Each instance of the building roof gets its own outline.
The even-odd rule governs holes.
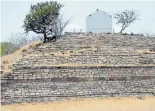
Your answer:
[[[108,16],[109,14],[111,18],[111,15],[104,11],[100,10],[97,9],[96,11],[88,15],[87,17],[89,17],[93,15],[98,12],[102,12],[107,14]]]

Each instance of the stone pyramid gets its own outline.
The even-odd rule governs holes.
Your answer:
[[[155,38],[147,37],[136,35],[105,34],[98,34],[70,33],[72,34],[67,34],[60,38],[54,43],[45,43],[40,45],[32,50],[31,52],[27,50],[23,52],[23,58],[14,64],[14,68],[12,72],[8,74],[1,77],[1,86],[2,104],[8,104],[26,102],[40,102],[55,101],[66,100],[72,98],[92,98],[110,96],[126,96],[137,95],[135,96],[144,95],[155,95],[155,51],[151,49],[153,49],[155,45]]]

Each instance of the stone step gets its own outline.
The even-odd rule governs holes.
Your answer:
[[[84,81],[88,79],[89,80],[121,80],[143,79],[150,79],[155,77],[155,66],[90,66],[87,65],[83,66],[42,66],[30,67],[32,66],[26,67],[19,67],[13,70],[13,72],[8,75],[4,77],[4,80],[21,80],[42,79],[46,79],[50,81],[53,81],[53,78],[57,80],[65,80],[71,81],[71,80]],[[3,78],[2,79],[3,81]]]
[[[148,80],[128,81],[96,81],[76,82],[43,82],[45,81],[39,82],[34,82],[16,83],[12,83],[4,85],[2,83],[2,93],[1,91],[2,96],[1,99],[2,99],[1,103],[4,104],[16,103],[27,102],[36,102],[55,101],[61,100],[65,98],[66,99],[71,97],[74,98],[87,98],[100,97],[125,96],[130,96],[132,95],[137,96],[141,96],[148,95],[155,96],[155,79],[151,79],[153,80]]]

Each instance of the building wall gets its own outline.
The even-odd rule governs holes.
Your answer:
[[[97,33],[108,32],[112,32],[112,19],[111,15],[110,15],[103,11],[98,11],[92,14],[90,15],[92,16],[87,16],[86,21],[86,31],[89,32]]]

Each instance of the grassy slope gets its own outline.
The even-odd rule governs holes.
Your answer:
[[[22,51],[24,50],[28,50],[28,49],[30,45],[34,47],[38,44],[40,44],[40,41],[37,41],[26,45],[22,47],[18,50],[11,54],[7,55],[3,57],[1,57],[1,69],[0,70],[4,71],[5,72],[11,72],[13,67],[13,64],[17,61],[21,59],[22,59]]]

